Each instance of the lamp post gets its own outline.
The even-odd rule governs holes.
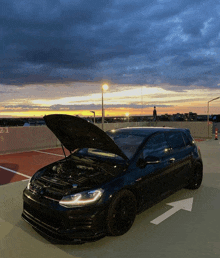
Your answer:
[[[103,94],[104,90],[108,90],[108,86],[109,85],[106,84],[102,85],[102,131],[104,128],[104,105]]]
[[[95,123],[95,111],[89,111],[94,114],[94,125]]]
[[[129,122],[129,112],[125,114],[126,116],[127,118],[128,116],[128,124]]]
[[[213,99],[209,101],[208,100],[207,107],[207,122],[208,134],[208,138],[209,136],[209,102],[211,102],[220,98],[220,97],[218,97]]]

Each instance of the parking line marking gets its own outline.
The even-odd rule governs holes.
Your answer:
[[[64,155],[57,154],[51,153],[40,151],[34,151],[37,152],[47,154],[52,155],[64,157]]]
[[[10,169],[0,166],[0,168],[1,168],[8,171],[22,176],[27,178],[31,178],[31,177],[26,175],[22,173],[20,173],[16,171]]]

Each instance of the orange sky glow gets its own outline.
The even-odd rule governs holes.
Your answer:
[[[0,90],[8,91],[9,94],[1,95],[0,117],[42,117],[49,114],[62,114],[77,115],[85,117],[94,117],[90,111],[95,111],[96,117],[101,117],[101,96],[100,84],[90,83],[76,83],[72,85],[59,84],[53,85],[27,85],[24,87],[5,87],[0,85]],[[220,95],[220,89],[213,89],[195,86],[189,87],[162,85],[157,86],[147,85],[143,86],[117,85],[112,84],[107,91],[104,92],[104,100],[105,116],[123,116],[127,113],[131,116],[137,116],[152,115],[154,104],[156,107],[158,115],[166,114],[184,113],[193,112],[199,114],[207,114],[207,101],[208,101]],[[220,114],[220,99],[210,103],[210,114]]]

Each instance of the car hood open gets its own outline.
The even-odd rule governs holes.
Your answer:
[[[125,159],[129,159],[109,136],[102,130],[98,127],[91,123],[86,121],[87,120],[77,117],[68,115],[60,114],[55,114],[53,115],[48,115],[43,117],[47,126],[56,136],[60,141],[70,152],[76,149],[81,148],[94,148],[113,153],[122,157]]]

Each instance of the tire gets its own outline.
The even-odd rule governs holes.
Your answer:
[[[198,189],[201,185],[203,177],[203,167],[201,163],[199,162],[195,162],[195,164],[193,166],[193,173],[192,177],[189,182],[188,186],[185,188],[190,189]]]
[[[132,226],[136,216],[137,204],[136,199],[134,195],[131,191],[127,190],[122,190],[115,196],[109,206],[107,216],[107,227],[108,235],[113,236],[119,236],[125,234],[131,227]]]

